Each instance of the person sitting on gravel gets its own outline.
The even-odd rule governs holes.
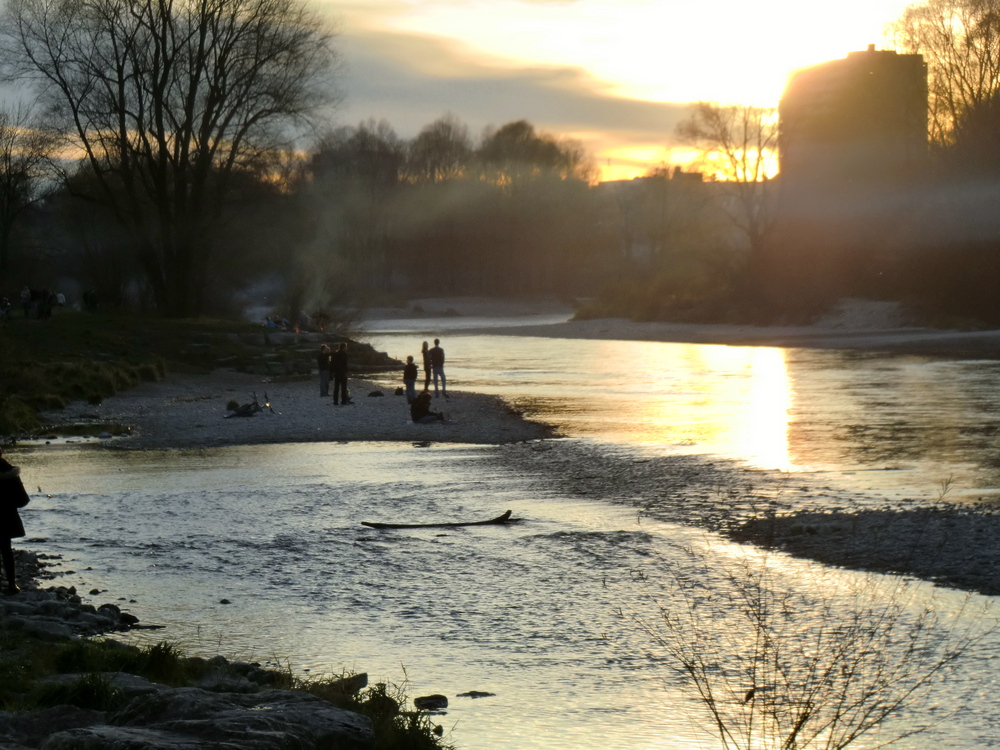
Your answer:
[[[430,409],[431,399],[431,394],[427,391],[422,391],[410,405],[411,416],[414,423],[427,424],[437,421],[444,421],[445,417],[443,413],[435,412]]]
[[[0,448],[0,558],[8,583],[5,593],[9,596],[19,593],[19,589],[16,583],[16,574],[11,539],[25,536],[23,524],[17,511],[28,504],[29,498],[21,481],[19,468],[11,465],[4,457]]]

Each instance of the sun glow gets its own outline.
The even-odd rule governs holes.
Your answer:
[[[845,0],[834,13],[819,5],[788,0],[752,4],[726,0],[708,7],[692,0],[578,0],[574,2],[525,2],[521,0],[497,0],[491,3],[415,0],[398,6],[401,11],[387,20],[394,30],[460,40],[474,56],[486,56],[509,66],[571,67],[585,70],[617,96],[668,102],[713,101],[774,106],[790,72],[800,67],[845,56],[846,52],[882,42],[885,26],[897,18],[908,3],[903,0]]]
[[[358,94],[373,92],[366,107],[388,117],[406,96],[428,120],[448,110],[473,125],[474,132],[488,124],[499,125],[498,109],[511,119],[527,118],[541,129],[559,134],[593,130],[583,142],[603,179],[630,179],[664,164],[690,164],[694,159],[680,157],[674,130],[686,104],[701,101],[774,107],[792,71],[842,57],[871,43],[885,48],[885,28],[899,17],[910,0],[843,0],[832,13],[828,7],[794,0],[764,0],[758,3],[724,0],[711,5],[689,0],[464,0],[314,0],[339,15],[344,36],[371,51],[414,76],[402,93],[392,78],[372,78]],[[481,81],[485,84],[471,93],[464,81]],[[441,109],[427,116],[425,110],[441,102]],[[428,97],[418,97],[425,81]],[[374,115],[371,111],[357,112],[362,118]],[[531,91],[519,100],[514,93]]]

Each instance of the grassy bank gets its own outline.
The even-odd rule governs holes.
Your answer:
[[[83,400],[95,404],[122,390],[162,378],[169,372],[206,372],[221,367],[279,377],[307,375],[315,365],[316,339],[349,340],[334,333],[301,335],[290,332],[280,332],[241,320],[174,320],[123,313],[82,313],[62,311],[50,319],[14,319],[0,325],[0,435],[12,440],[45,428],[38,412],[62,408],[73,401]],[[372,370],[399,364],[366,344],[352,342],[352,367]]]
[[[246,680],[248,675],[263,687],[306,691],[336,706],[371,718],[375,730],[376,746],[382,750],[443,750],[449,747],[439,736],[441,731],[424,712],[404,709],[406,698],[397,687],[380,683],[369,686],[355,675],[343,675],[302,681],[295,678],[287,671],[261,669],[259,665],[228,661],[221,657],[209,659],[185,656],[176,645],[164,642],[139,648],[111,640],[75,640],[56,645],[0,627],[0,711],[34,710],[58,706],[113,712],[123,707],[125,698],[109,674],[130,674],[173,687],[197,686],[210,677],[214,680]]]

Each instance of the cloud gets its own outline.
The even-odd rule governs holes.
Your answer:
[[[471,52],[452,40],[415,34],[383,31],[348,31],[341,39],[347,70],[344,86],[347,96],[339,118],[350,125],[370,117],[387,119],[402,137],[410,137],[446,112],[454,114],[476,133],[484,127],[524,118],[547,133],[579,136],[592,149],[630,145],[669,144],[678,121],[686,115],[686,105],[629,99],[611,94],[611,86],[575,67],[524,67]]]

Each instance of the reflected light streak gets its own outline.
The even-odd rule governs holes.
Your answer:
[[[751,373],[747,405],[742,422],[736,429],[736,441],[743,454],[749,456],[759,467],[786,471],[794,468],[790,459],[788,439],[789,414],[792,404],[792,391],[786,365],[784,349],[757,348],[752,350]]]
[[[736,456],[761,469],[794,470],[788,438],[793,393],[784,349],[774,348],[684,344],[651,344],[647,342],[618,342],[596,345],[601,354],[594,359],[594,376],[598,382],[616,382],[615,389],[623,397],[608,418],[619,440],[651,446],[691,446]],[[624,370],[633,374],[627,383],[617,382]]]

